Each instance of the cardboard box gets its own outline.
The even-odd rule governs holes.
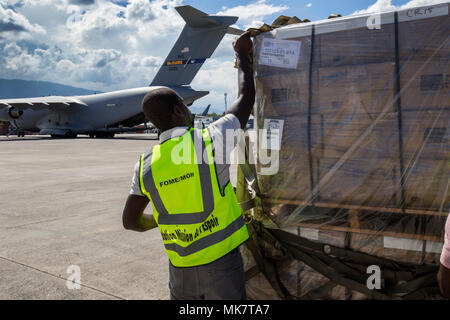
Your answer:
[[[393,109],[395,66],[391,63],[369,65],[358,65],[328,68],[313,69],[311,78],[312,106],[312,113],[334,112],[343,110],[347,112],[358,113],[373,113],[380,112],[386,108]],[[286,116],[307,114],[309,102],[309,70],[300,72],[289,72],[262,77],[256,77],[257,99],[258,112],[264,112],[264,116]]]
[[[315,176],[320,178],[314,182],[318,192],[317,197],[318,201],[340,204],[388,207],[395,206],[398,202],[399,182],[399,174],[398,161],[394,159],[393,160],[367,159],[349,160],[341,162],[336,158],[321,158],[320,160],[313,162]]]
[[[347,65],[356,65],[389,62],[395,61],[395,27],[392,14],[391,18],[382,18],[383,22],[379,29],[370,29],[365,24],[354,20],[355,25],[349,21],[342,21],[336,20],[325,26],[318,25],[316,39],[314,57],[315,67],[333,67]],[[448,59],[450,55],[450,46],[447,40],[449,27],[448,10],[446,15],[433,16],[438,10],[443,12],[448,3],[443,5],[431,6],[421,8],[416,12],[404,12],[401,16],[398,27],[399,53],[401,60],[424,59],[434,55]],[[320,33],[321,28],[327,29],[325,33]]]
[[[383,117],[376,114],[357,114],[343,115],[327,114],[315,115],[312,120],[311,133],[313,144],[312,153],[315,158],[342,158],[347,160],[358,159],[379,159],[381,160],[398,158],[398,122],[396,113],[386,113]]]
[[[415,111],[407,110],[402,112],[403,153],[403,158],[406,163],[413,162],[417,160],[445,160],[449,161],[450,155],[450,108],[437,111],[424,109]]]
[[[285,125],[283,130],[281,148],[280,152],[282,156],[289,156],[293,155],[297,158],[309,153],[308,144],[308,130],[310,130],[311,146],[310,151],[312,156],[318,158],[324,157],[327,158],[339,158],[344,156],[349,159],[370,158],[388,158],[399,157],[398,152],[398,121],[396,113],[387,113],[383,118],[375,119],[375,115],[371,116],[366,114],[356,114],[345,115],[331,114],[315,114],[311,115],[311,123],[308,127],[308,117],[293,116],[284,118]]]
[[[401,98],[402,110],[410,110],[414,111],[429,110],[433,110],[438,111],[442,109],[450,109],[450,67],[448,61],[448,57],[445,59],[434,57],[427,60],[410,60],[401,62],[400,68]]]
[[[351,24],[349,22],[349,29],[341,30],[334,32],[329,32],[316,35],[315,66],[323,68],[326,67],[334,67],[346,65],[358,65],[378,63],[391,62],[395,61],[395,33],[394,24],[385,24],[379,29],[368,29],[365,25],[355,29],[351,28]],[[335,24],[340,24],[337,20]]]
[[[450,172],[450,159],[448,155],[446,159],[438,160],[419,159],[405,163],[406,168],[405,175],[405,191],[406,205],[408,208],[449,212],[450,208],[450,194],[449,190]]]
[[[288,71],[283,73],[262,77],[255,77],[257,91],[256,98],[257,111],[261,117],[283,117],[307,113],[308,107],[309,85],[309,72],[302,71],[297,72]]]
[[[310,194],[309,165],[308,159],[305,154],[303,157],[297,158],[293,153],[289,155],[286,151],[283,155],[280,155],[280,166],[278,172],[272,175],[260,175],[258,178],[259,186],[262,194],[271,199],[298,200],[305,200],[309,198]]]
[[[449,19],[448,14],[425,19],[415,19],[413,20],[400,22],[398,27],[399,37],[399,52],[402,61],[414,59],[426,59],[432,56],[449,58],[450,54],[450,46],[448,42]],[[425,16],[435,10],[432,5],[427,8],[422,8],[418,16]],[[444,6],[440,10],[445,9],[445,4]]]
[[[379,113],[386,109],[390,113],[393,109],[395,90],[395,65],[391,63],[381,63],[379,64],[357,65],[318,69],[318,86],[314,90],[312,110],[316,113],[338,112],[353,113],[369,113],[367,114]]]
[[[319,192],[317,199],[324,202],[355,205],[386,207],[399,206],[401,197],[400,178],[400,162],[396,159],[354,159],[345,161],[340,167],[339,159],[323,158],[313,161],[314,177],[321,177],[313,182]],[[441,160],[417,160],[413,162],[405,162],[404,187],[406,209],[417,209],[435,211],[450,211],[450,195],[448,191],[448,182],[450,178],[450,159]]]
[[[322,68],[318,68],[319,92],[326,92],[325,89],[330,89],[332,90],[341,89],[345,90],[350,88],[354,88],[353,92],[364,93],[373,90],[382,90],[393,89],[395,82],[395,65],[392,61],[386,63],[364,64]]]

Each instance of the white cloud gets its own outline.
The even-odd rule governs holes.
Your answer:
[[[67,59],[61,59],[56,65],[57,70],[61,72],[70,73],[71,73],[76,69],[76,65],[71,61]]]
[[[40,36],[46,33],[46,31],[40,25],[36,24],[32,24],[24,15],[17,13],[14,9],[14,5],[18,5],[15,2],[8,7],[4,7],[3,5],[0,5],[0,37],[10,39],[22,39],[29,38],[32,34]]]
[[[311,6],[312,8],[312,3],[308,3],[307,5],[306,3],[306,7],[310,8]]]
[[[0,4],[0,23],[8,24],[10,30],[0,30],[0,78],[13,78],[49,81],[100,91],[106,91],[145,86],[149,84],[181,32],[184,22],[174,8],[183,4],[183,0],[128,0],[128,5],[124,6],[125,1],[94,0],[7,0],[7,5]],[[210,95],[198,101],[199,106],[211,103],[213,108],[223,109],[224,102],[223,93],[228,92],[229,105],[237,94],[237,71],[233,67],[234,55],[232,43],[236,36],[226,35],[211,58],[206,62],[193,82],[192,87],[198,90],[209,90]],[[256,0],[255,2],[235,7],[224,6],[219,13],[207,12],[211,14],[240,16],[237,27],[260,26],[267,16],[287,10],[286,6],[273,4],[267,0]]]
[[[238,24],[243,26],[251,24],[256,21],[261,21],[267,16],[277,13],[281,12],[288,9],[288,7],[284,5],[278,5],[270,4],[265,0],[259,0],[255,2],[248,5],[243,5],[231,8],[226,9],[217,13],[219,15],[226,15],[237,16],[239,17]],[[258,25],[259,28],[262,25]]]

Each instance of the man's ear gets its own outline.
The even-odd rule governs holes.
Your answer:
[[[173,113],[177,116],[175,117],[183,117],[184,115],[184,110],[180,107],[182,106],[176,105],[174,105]]]

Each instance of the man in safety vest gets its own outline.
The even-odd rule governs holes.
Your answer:
[[[248,32],[240,36],[233,45],[237,57],[239,77],[239,97],[229,108],[226,115],[203,130],[194,129],[194,117],[175,91],[164,87],[153,91],[146,95],[142,103],[143,113],[160,131],[159,144],[143,154],[136,165],[131,192],[127,200],[123,214],[123,224],[126,229],[143,232],[158,226],[170,261],[169,270],[169,284],[171,299],[245,299],[245,282],[242,258],[237,248],[250,237],[230,180],[228,155],[225,140],[228,131],[235,131],[245,128],[255,100],[255,87],[249,59],[252,43]],[[150,202],[153,210],[152,216],[142,214]]]

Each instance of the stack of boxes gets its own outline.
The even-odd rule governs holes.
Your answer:
[[[450,54],[450,24],[448,14],[428,19],[421,19],[399,23],[399,29],[401,88],[406,88],[401,95],[403,123],[405,176],[405,194],[407,206],[414,208],[429,208],[433,210],[449,212],[450,193],[448,187],[450,168],[450,67],[448,62]]]
[[[280,169],[276,176],[260,176],[261,188],[268,198],[291,200],[311,200],[354,205],[385,207],[399,207],[404,192],[406,208],[438,211],[450,209],[450,194],[445,187],[449,179],[450,117],[449,80],[449,22],[448,15],[402,21],[402,13],[399,14],[398,33],[398,54],[396,50],[396,29],[393,13],[389,13],[379,29],[371,29],[348,20],[343,23],[332,22],[315,26],[313,41],[310,27],[299,25],[298,35],[287,39],[302,42],[298,66],[295,70],[256,64],[257,104],[257,122],[262,129],[265,119],[280,119],[284,121],[280,154]],[[399,88],[397,84],[397,56],[399,64]],[[311,58],[311,44],[314,40],[314,51]],[[257,51],[261,40],[256,39]]]
[[[450,33],[449,4],[382,13],[380,28],[367,28],[368,16],[346,17],[317,23],[288,26],[255,38],[256,128],[263,130],[265,119],[284,120],[280,151],[269,150],[279,154],[279,169],[277,174],[257,176],[264,200],[277,200],[270,209],[273,216],[284,229],[312,240],[412,264],[438,264],[441,245],[440,241],[423,241],[427,237],[437,239],[442,236],[445,216],[403,214],[399,209],[431,211],[445,213],[450,210],[450,71],[448,60],[450,53]],[[297,69],[282,68],[259,63],[259,52],[264,38],[302,42]],[[279,265],[277,270],[282,281],[291,292],[300,296],[326,283],[327,279],[301,262]],[[372,232],[360,233],[331,230],[325,226],[350,226],[344,211],[345,204],[363,208],[359,217],[359,223]],[[276,298],[276,292],[263,285],[262,274],[247,282],[247,291],[250,298]],[[361,295],[339,286],[328,293],[328,298],[365,298]],[[325,204],[330,213],[313,215],[303,204],[312,202]],[[397,208],[396,214],[386,211],[366,210],[370,208]],[[297,222],[311,225],[306,237]],[[252,258],[249,253],[243,256],[250,267]],[[315,229],[314,221],[321,221]],[[404,239],[394,235],[405,234]]]

